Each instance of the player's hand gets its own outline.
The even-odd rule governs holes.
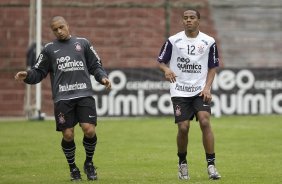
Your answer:
[[[111,89],[111,83],[109,79],[107,78],[103,78],[102,80],[102,84],[105,85],[106,89],[109,90]]]
[[[212,98],[210,90],[208,90],[204,89],[200,94],[201,95],[198,95],[202,97],[204,102],[209,103],[207,104],[211,103]]]
[[[14,79],[20,81],[26,79],[27,75],[27,72],[25,71],[21,71],[17,73],[14,78],[16,78]]]
[[[177,77],[173,71],[169,69],[167,69],[164,74],[165,74],[166,81],[167,80],[171,82],[169,83],[173,83],[176,82],[176,77]]]

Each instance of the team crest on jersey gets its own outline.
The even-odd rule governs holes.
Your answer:
[[[82,47],[81,47],[80,43],[75,43],[75,50],[77,51],[81,51]]]
[[[63,113],[59,113],[58,118],[60,124],[64,124],[66,121]]]
[[[175,115],[178,116],[182,115],[181,114],[181,109],[177,104],[175,110]]]
[[[199,45],[198,48],[198,50],[199,54],[203,54],[204,52],[204,46],[203,45]]]

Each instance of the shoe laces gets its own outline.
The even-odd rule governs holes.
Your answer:
[[[213,175],[217,174],[217,171],[214,165],[210,165],[208,168],[209,174]]]
[[[180,164],[179,166],[179,170],[181,174],[181,175],[185,176],[189,173],[188,172],[187,164]]]
[[[89,172],[91,173],[95,171],[95,167],[94,167],[92,162],[87,163],[85,165],[85,169]]]
[[[78,168],[74,168],[74,170],[73,168],[71,173],[74,178],[79,177],[80,177],[80,172]]]

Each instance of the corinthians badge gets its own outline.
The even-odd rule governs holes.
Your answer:
[[[176,104],[175,110],[175,114],[176,116],[180,116],[181,114],[181,108],[177,105]]]
[[[63,113],[59,113],[58,118],[60,124],[64,124],[66,121]]]
[[[80,43],[75,43],[75,50],[77,51],[81,51],[82,47],[81,47]]]

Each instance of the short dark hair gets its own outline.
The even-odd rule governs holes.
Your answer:
[[[185,10],[185,12],[188,11],[192,11],[196,12],[197,18],[200,19],[201,15],[200,17],[200,12],[197,10],[193,8],[187,8],[189,9]]]

